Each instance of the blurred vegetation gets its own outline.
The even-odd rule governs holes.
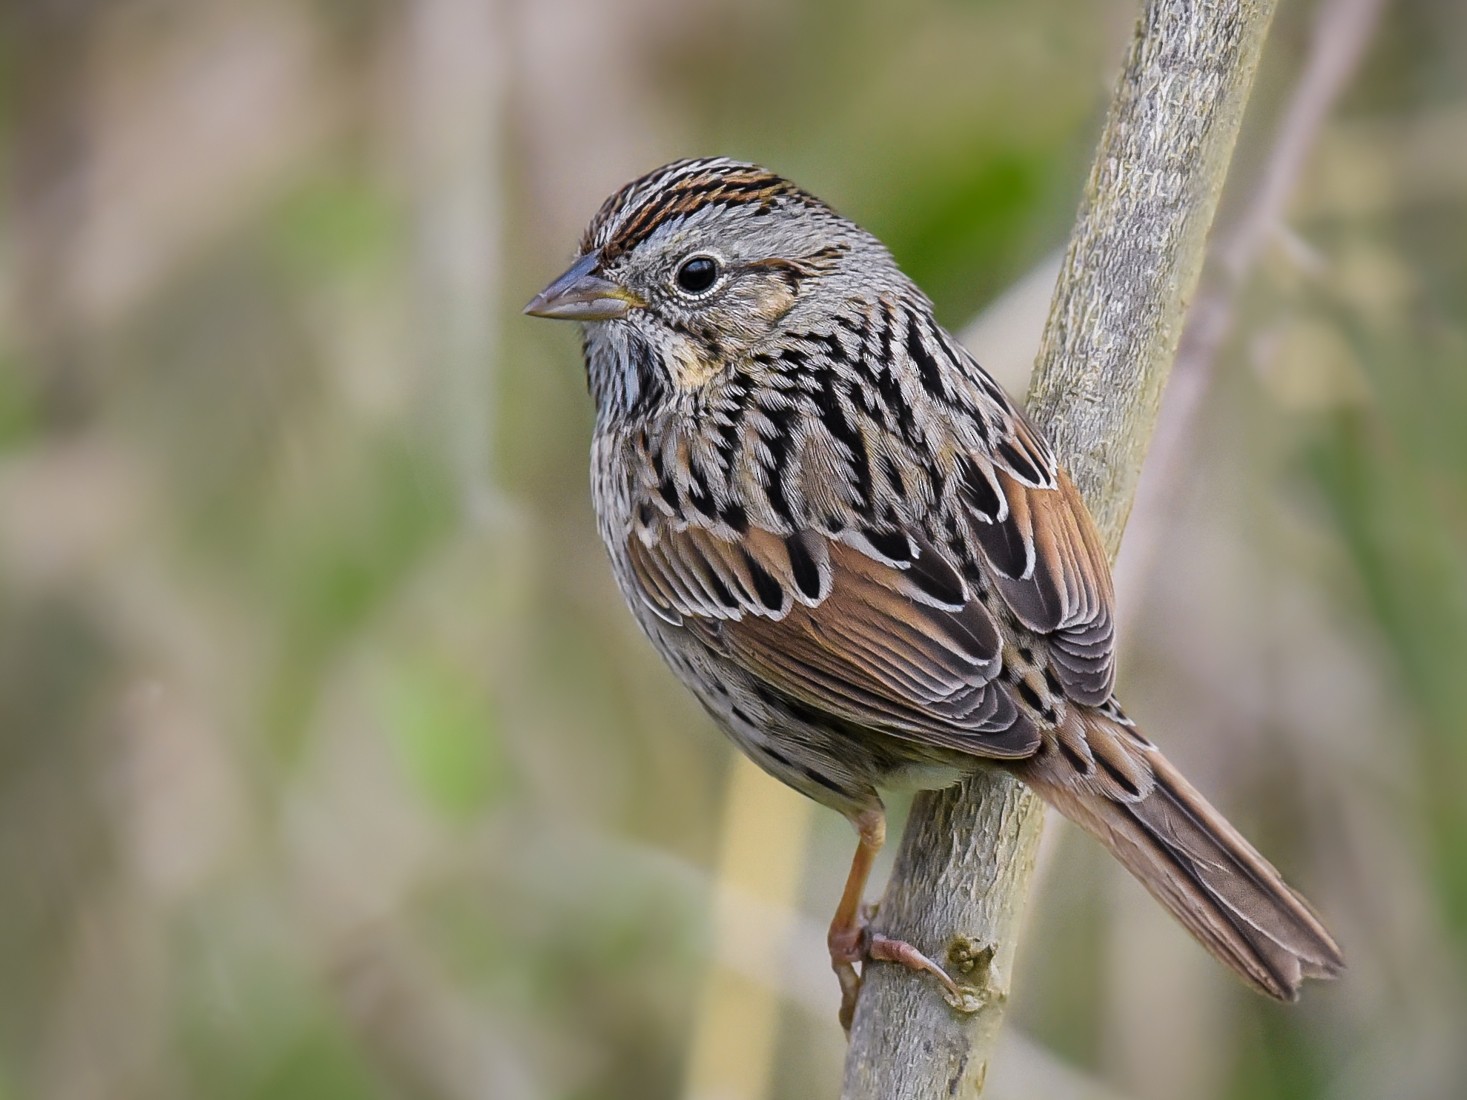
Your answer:
[[[0,814],[0,1098],[652,1097],[678,1095],[701,982],[717,952],[707,927],[728,750],[638,637],[604,566],[585,490],[590,411],[572,332],[519,318],[519,305],[559,270],[603,195],[663,159],[715,150],[760,160],[795,178],[877,232],[957,327],[1063,244],[1133,6],[1009,0],[975,3],[425,0],[404,4],[216,0],[22,0],[0,16]],[[1169,509],[1134,519],[1154,551],[1127,597],[1126,706],[1327,913],[1353,964],[1347,979],[1282,1009],[1239,990],[1095,849],[1056,823],[1022,964],[1013,1066],[1062,1061],[1120,1097],[1459,1098],[1467,1086],[1467,343],[1467,7],[1429,0],[1391,4],[1361,73],[1320,136],[1288,225],[1248,284]],[[772,1097],[832,1095],[842,1053],[833,985],[820,958],[783,976]],[[1311,6],[1283,5],[1228,199],[1237,212],[1297,73]],[[850,854],[846,824],[822,812],[806,856],[799,928],[825,921]],[[989,1095],[1023,1097],[1026,1069]],[[1028,349],[975,347],[1022,363]]]

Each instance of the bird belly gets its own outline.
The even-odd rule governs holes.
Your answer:
[[[913,762],[897,766],[884,774],[879,784],[883,789],[902,792],[945,789],[957,783],[972,772],[972,758],[968,758],[970,766],[964,767],[934,762]]]

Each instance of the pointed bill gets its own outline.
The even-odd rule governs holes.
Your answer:
[[[522,311],[528,315],[547,318],[586,321],[609,320],[625,317],[630,310],[646,305],[634,294],[595,272],[601,256],[597,251],[582,258],[531,300]]]

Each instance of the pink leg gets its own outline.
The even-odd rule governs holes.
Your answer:
[[[884,843],[885,835],[884,811],[880,807],[864,811],[851,819],[858,832],[859,840],[845,887],[828,933],[828,945],[834,970],[841,986],[842,998],[839,1016],[842,1027],[849,1032],[861,986],[861,978],[854,963],[874,960],[894,962],[935,977],[953,998],[961,1000],[961,991],[951,977],[937,964],[908,943],[870,931],[867,918],[862,910],[861,899],[874,862]]]

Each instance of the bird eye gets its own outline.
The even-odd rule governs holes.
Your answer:
[[[690,294],[699,294],[707,291],[713,286],[719,276],[719,265],[717,260],[712,257],[704,255],[697,255],[686,260],[679,266],[675,277],[677,285],[684,292]]]

